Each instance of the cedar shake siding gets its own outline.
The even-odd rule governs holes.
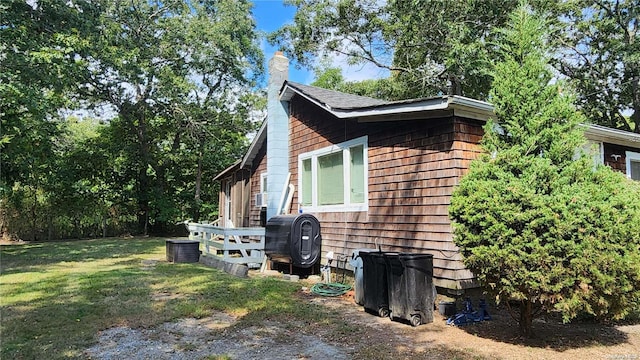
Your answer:
[[[636,180],[640,180],[640,171],[636,165],[640,160],[640,134],[605,127],[598,125],[591,124],[583,126],[585,130],[585,136],[588,140],[590,144],[597,145],[598,149],[598,153],[594,154],[594,162],[597,164],[603,164]]]
[[[611,167],[613,169],[621,172],[627,174],[626,159],[626,151],[635,152],[640,152],[640,148],[635,148],[627,146],[615,145],[616,144],[603,143],[604,151],[604,164]]]
[[[260,214],[261,208],[256,206],[255,199],[255,195],[261,192],[261,173],[267,173],[266,143],[259,147],[261,148],[253,161],[252,172],[250,180],[251,196],[250,201],[249,220],[247,226],[252,227],[257,227],[261,226],[260,221]]]
[[[248,170],[235,168],[230,171],[221,181],[221,189],[219,199],[219,215],[222,220],[221,225],[228,227],[231,225],[227,223],[226,219],[231,219],[235,227],[247,226],[249,216],[250,199],[249,178],[249,174]],[[227,214],[226,191],[228,183],[232,184],[230,185],[231,195],[230,214]]]
[[[474,286],[472,273],[465,269],[457,248],[453,243],[448,208],[452,191],[468,168],[470,162],[481,152],[478,144],[483,134],[481,122],[458,117],[388,122],[358,123],[351,120],[340,120],[323,110],[317,108],[301,97],[294,97],[290,104],[290,150],[289,167],[292,184],[298,184],[298,155],[363,136],[368,136],[368,211],[344,212],[319,212],[313,214],[321,221],[324,253],[331,251],[349,256],[354,249],[382,247],[386,251],[424,252],[434,255],[434,274],[436,285],[449,288],[466,288]],[[291,213],[297,213],[299,188],[295,190]]]

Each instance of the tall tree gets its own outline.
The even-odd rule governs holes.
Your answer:
[[[46,239],[71,238],[106,236],[107,232],[107,226],[115,223],[114,219],[108,222],[109,212],[115,212],[117,206],[114,202],[115,195],[124,183],[120,183],[117,187],[108,187],[107,179],[115,175],[100,146],[101,136],[107,125],[100,121],[90,118],[80,119],[71,115],[59,124],[60,134],[55,138],[56,145],[55,170],[50,173],[48,184],[44,189],[48,195],[47,207],[43,210],[43,217],[46,221],[43,225],[42,231],[46,231]]]
[[[498,43],[501,61],[496,65],[491,100],[495,104],[496,122],[487,122],[483,144],[486,154],[472,164],[470,171],[455,190],[451,202],[450,215],[454,222],[454,241],[463,254],[465,264],[497,299],[507,305],[518,304],[520,329],[525,336],[530,336],[534,316],[547,311],[559,311],[566,322],[583,312],[602,318],[620,319],[636,307],[640,292],[640,185],[604,166],[596,168],[586,155],[574,161],[576,150],[584,141],[578,126],[583,119],[573,108],[573,99],[563,94],[561,82],[552,82],[553,74],[548,63],[547,41],[544,36],[547,25],[525,5],[512,14],[508,28],[502,31]]]
[[[22,216],[16,223],[28,223],[31,228],[30,238],[36,238],[37,223],[45,221],[39,215],[39,208],[44,206],[46,195],[43,188],[51,180],[56,154],[54,140],[59,133],[57,123],[60,117],[57,110],[70,104],[69,94],[78,84],[81,65],[76,59],[84,54],[87,48],[86,35],[94,30],[96,7],[92,2],[83,0],[75,1],[73,7],[63,0],[43,0],[30,3],[23,0],[7,0],[0,3],[0,98],[2,102],[0,109],[0,200],[1,218],[0,231],[5,235],[9,219]],[[20,214],[12,213],[17,208],[22,209]]]
[[[153,219],[159,226],[177,217],[179,210],[174,196],[175,186],[172,169],[181,168],[179,151],[187,146],[195,153],[201,153],[205,141],[214,141],[220,144],[226,141],[238,142],[238,133],[243,134],[251,129],[252,124],[246,117],[233,115],[242,113],[239,98],[249,92],[252,79],[260,70],[262,56],[258,47],[254,21],[250,17],[250,4],[246,1],[225,0],[207,1],[174,0],[170,1],[143,1],[105,0],[98,33],[91,39],[95,50],[86,59],[89,71],[81,95],[98,104],[108,104],[114,109],[118,119],[111,126],[118,127],[127,164],[135,174],[140,228],[145,230]],[[192,134],[197,134],[197,142],[186,139]]]
[[[297,9],[293,24],[286,25],[271,35],[271,41],[278,43],[289,55],[303,64],[312,65],[319,54],[344,55],[350,63],[371,63],[390,71],[390,78],[349,87],[351,91],[365,92],[373,87],[384,89],[378,94],[390,100],[444,94],[460,94],[485,100],[491,87],[490,59],[496,55],[492,53],[492,29],[503,25],[509,12],[518,4],[517,0],[468,1],[448,0],[377,1],[373,0],[289,0]],[[555,19],[553,26],[555,30],[554,45],[550,50],[554,55],[554,63],[559,71],[570,79],[568,84],[576,90],[578,106],[593,123],[640,133],[640,43],[637,35],[640,22],[640,5],[637,0],[574,0],[560,1],[532,0],[533,7],[542,12],[549,12]]]
[[[638,39],[640,22],[640,3],[636,0],[604,0],[598,1],[575,0],[563,2],[553,3],[552,9],[557,18],[556,27],[559,35],[554,39],[558,40],[558,47],[556,63],[559,70],[570,79],[578,94],[578,105],[591,121],[598,124],[640,133],[640,39]]]
[[[315,56],[325,53],[345,55],[351,63],[371,63],[391,71],[391,80],[397,82],[404,91],[393,96],[400,98],[428,96],[443,93],[458,94],[485,99],[492,79],[486,70],[489,64],[486,44],[490,39],[492,27],[504,25],[508,14],[518,3],[514,0],[473,1],[469,0],[423,0],[382,2],[374,0],[290,0],[286,2],[297,7],[293,24],[286,25],[270,36],[271,40],[280,44],[287,54],[303,64],[312,65]]]
[[[50,0],[8,0],[0,4],[0,95],[2,99],[0,137],[0,193],[1,226],[4,232],[9,224],[19,236],[33,239],[49,236],[86,236],[108,228],[121,232],[138,230],[126,228],[132,216],[139,220],[140,230],[147,232],[149,224],[162,231],[165,224],[201,216],[214,216],[216,198],[209,179],[240,154],[247,142],[245,135],[256,127],[251,120],[251,106],[259,102],[253,90],[253,81],[261,72],[262,55],[257,44],[257,36],[248,1],[216,0],[125,1],[121,0],[76,1]],[[107,122],[92,136],[82,136],[75,130],[83,125],[63,121],[69,109],[93,110]]]
[[[406,95],[406,88],[399,82],[393,80],[393,78],[374,79],[370,79],[359,81],[347,81],[344,77],[340,68],[334,66],[327,61],[323,60],[320,65],[314,68],[315,80],[311,85],[341,92],[382,99],[392,100],[401,98]]]

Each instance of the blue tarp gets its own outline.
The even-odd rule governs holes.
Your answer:
[[[446,324],[449,325],[459,326],[468,324],[475,323],[487,320],[491,320],[491,316],[486,309],[486,304],[485,300],[481,299],[479,303],[479,311],[474,311],[472,307],[471,301],[468,297],[465,301],[465,309],[461,312],[456,314],[448,319],[447,318]]]

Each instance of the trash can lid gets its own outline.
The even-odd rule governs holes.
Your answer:
[[[411,260],[428,258],[432,258],[433,256],[432,254],[420,253],[400,253],[399,255],[402,259]]]
[[[377,252],[378,250],[377,249],[369,248],[363,248],[359,249],[356,249],[352,251],[351,258],[349,261],[350,265],[355,268],[361,268],[363,265],[362,254],[368,254],[372,252]]]
[[[351,259],[354,259],[360,256],[361,253],[367,253],[377,251],[379,250],[372,248],[362,248],[360,249],[356,249],[352,251]]]

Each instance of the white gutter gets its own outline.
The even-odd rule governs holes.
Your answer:
[[[494,114],[494,108],[493,104],[483,101],[462,96],[454,95],[456,96],[448,96],[450,106],[451,105],[455,105],[472,108],[478,109],[480,111]]]
[[[378,107],[359,109],[340,109],[330,110],[335,116],[342,119],[357,118],[366,118],[397,114],[421,112],[441,110],[448,110],[448,99],[444,98],[435,98],[417,102],[415,103],[405,103],[385,105]]]
[[[335,109],[308,96],[304,93],[293,87],[287,85],[281,90],[280,101],[289,101],[295,93],[329,112],[336,117],[340,119],[373,119],[379,117],[401,114],[430,112],[437,111],[445,111],[452,110],[454,115],[465,116],[471,117],[480,120],[486,120],[493,115],[493,106],[489,103],[482,101],[459,96],[446,96],[423,99],[396,102],[385,105],[375,106],[358,109]]]
[[[296,94],[301,96],[340,119],[355,119],[362,122],[379,120],[397,121],[424,118],[424,113],[451,112],[449,114],[483,121],[495,116],[493,105],[487,102],[460,96],[444,96],[427,99],[402,101],[385,105],[375,106],[357,109],[333,109],[325,104],[321,103],[295,88],[287,84],[282,90],[280,97],[281,101],[288,101]],[[585,135],[588,139],[637,148],[640,148],[640,134],[619,130],[597,125],[581,124],[585,129]]]
[[[640,134],[625,131],[592,124],[581,124],[585,129],[584,134],[588,139],[598,141],[637,148],[640,148]]]

